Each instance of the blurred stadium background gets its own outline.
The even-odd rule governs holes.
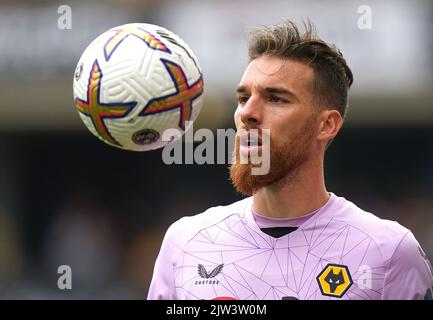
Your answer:
[[[312,18],[324,40],[338,44],[356,75],[346,125],[329,150],[326,159],[327,188],[381,217],[396,220],[413,231],[429,257],[433,260],[433,101],[433,4],[429,1],[360,1],[216,0],[32,1],[2,1],[0,8],[0,298],[62,298],[142,299],[146,297],[154,262],[166,227],[180,216],[198,213],[211,206],[230,203],[240,198],[231,187],[226,165],[164,165],[159,151],[136,153],[117,150],[102,143],[92,136],[81,122],[73,105],[72,76],[79,57],[89,42],[108,28],[130,22],[145,22],[158,24],[172,30],[187,41],[198,57],[204,70],[206,89],[205,106],[194,127],[234,128],[232,117],[235,106],[234,89],[247,63],[245,46],[246,28],[274,22],[286,17],[299,21],[303,17]],[[61,291],[57,287],[57,267],[64,264],[72,266],[72,290]],[[69,5],[72,10],[72,30],[59,30],[57,26],[59,5]],[[358,7],[367,4],[372,8],[372,30],[358,29]]]

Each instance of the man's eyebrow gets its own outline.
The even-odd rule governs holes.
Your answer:
[[[248,90],[247,90],[246,86],[242,85],[239,85],[236,90],[236,93],[244,93],[250,91]]]
[[[268,94],[284,94],[297,99],[297,96],[293,92],[286,88],[282,87],[275,87],[271,86],[273,87],[266,87],[260,88],[260,92],[261,91]],[[237,95],[238,94],[251,92],[250,91],[245,85],[239,85],[236,90]]]
[[[293,92],[286,88],[280,87],[265,87],[261,90],[266,93],[283,94],[290,96],[294,98],[297,98],[296,94],[293,93]]]

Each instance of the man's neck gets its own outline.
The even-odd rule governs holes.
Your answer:
[[[323,167],[322,162],[307,162],[295,172],[279,181],[271,185],[262,188],[256,191],[253,196],[253,202],[254,210],[261,215],[276,218],[289,218],[302,216],[312,212],[324,206],[329,199],[329,194],[326,190],[324,182]]]

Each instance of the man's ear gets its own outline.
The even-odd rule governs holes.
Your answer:
[[[341,115],[337,110],[333,109],[327,109],[320,112],[318,117],[319,123],[319,128],[317,138],[322,141],[326,142],[330,141],[337,135],[343,124],[343,119]]]

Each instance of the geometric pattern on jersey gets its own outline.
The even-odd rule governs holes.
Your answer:
[[[179,299],[211,299],[222,296],[227,296],[244,300],[279,300],[285,297],[295,297],[299,299],[339,299],[322,295],[316,278],[329,263],[347,266],[354,283],[340,299],[380,299],[385,275],[385,267],[377,257],[381,255],[373,240],[365,233],[344,221],[340,221],[331,217],[319,219],[314,216],[297,230],[279,238],[275,238],[264,233],[256,226],[248,222],[243,215],[233,214],[223,220],[196,233],[186,244],[183,249],[182,263],[174,268],[176,292]],[[222,271],[209,284],[200,284],[201,277],[196,270],[200,263],[207,270],[212,270],[223,263]],[[370,269],[370,279],[366,280],[364,271],[367,265]]]

